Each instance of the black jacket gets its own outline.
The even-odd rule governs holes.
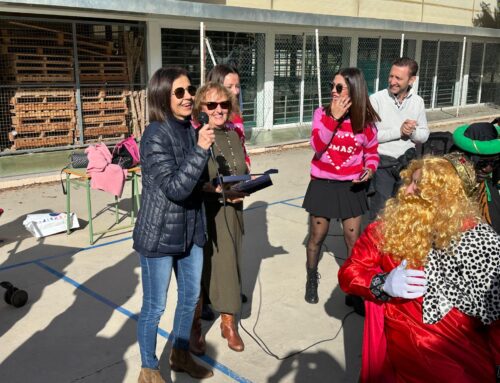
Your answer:
[[[175,126],[176,122],[172,121],[168,123],[153,122],[146,128],[141,140],[140,148],[142,183],[141,205],[133,235],[134,249],[145,255],[152,253],[157,255],[180,254],[186,252],[192,240],[187,238],[188,220],[188,215],[197,217],[199,223],[205,219],[202,211],[201,194],[197,187],[209,156],[209,151],[203,149],[196,144],[194,128],[189,127],[189,140],[191,144],[186,147],[181,135],[181,129]],[[205,225],[203,221],[202,226],[202,243],[197,245],[203,246],[205,239]]]

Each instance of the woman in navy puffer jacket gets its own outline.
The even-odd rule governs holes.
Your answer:
[[[200,292],[200,283],[203,260],[203,246],[206,240],[204,216],[202,206],[200,178],[207,162],[210,147],[214,140],[214,132],[207,127],[201,129],[197,139],[191,124],[191,114],[196,87],[192,86],[188,72],[181,68],[162,68],[155,72],[148,87],[149,124],[141,140],[140,150],[142,173],[142,187],[141,206],[133,235],[134,247],[140,256],[143,292],[143,301],[138,324],[138,339],[142,363],[138,383],[164,383],[159,371],[159,362],[155,354],[158,325],[165,308],[168,288],[172,269],[176,270],[178,297],[173,326],[174,339],[170,360],[172,370],[187,373],[194,378],[206,378],[213,375],[212,371],[196,363],[189,352],[189,339],[194,312]]]

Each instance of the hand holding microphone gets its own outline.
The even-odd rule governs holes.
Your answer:
[[[197,144],[205,150],[209,150],[215,140],[215,135],[214,131],[208,124],[209,119],[207,113],[201,112],[198,118],[198,120],[202,126],[199,130],[198,136],[198,140]]]

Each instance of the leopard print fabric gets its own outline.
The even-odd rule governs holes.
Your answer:
[[[474,228],[463,233],[460,240],[451,244],[447,250],[431,250],[425,269],[428,285],[428,289],[423,302],[423,322],[429,324],[437,323],[454,307],[463,313],[478,318],[485,324],[489,324],[496,320],[500,319],[500,237],[488,224],[479,224]]]

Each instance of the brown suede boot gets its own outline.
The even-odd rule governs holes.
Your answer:
[[[206,350],[206,344],[204,335],[202,333],[201,317],[202,305],[202,299],[201,297],[195,309],[195,310],[191,332],[190,336],[189,347],[191,352],[196,355],[200,356],[205,354]]]
[[[235,317],[233,314],[221,313],[221,325],[220,323],[221,330],[221,334],[223,338],[227,339],[229,348],[237,352],[240,352],[244,350],[244,344],[239,334],[236,326]]]
[[[159,370],[146,368],[141,368],[140,374],[138,379],[138,383],[165,383],[165,380],[162,378]]]
[[[173,348],[170,355],[170,366],[173,371],[178,372],[185,372],[195,379],[200,379],[209,378],[213,376],[213,371],[210,370],[196,363],[192,357],[189,351]]]

